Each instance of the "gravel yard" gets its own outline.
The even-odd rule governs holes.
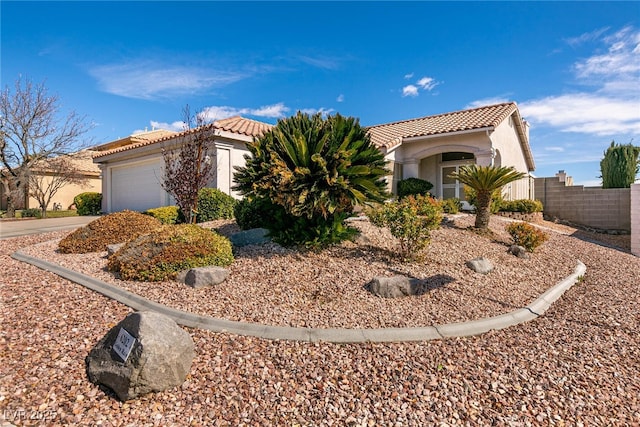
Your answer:
[[[560,230],[527,261],[507,254],[505,245],[464,230],[473,218],[463,216],[435,233],[423,264],[403,264],[392,256],[391,238],[365,223],[358,223],[367,239],[358,244],[348,243],[324,252],[299,254],[274,246],[246,248],[238,253],[228,281],[217,288],[194,290],[174,282],[145,284],[117,281],[104,271],[104,254],[76,256],[58,255],[49,241],[64,236],[59,232],[0,241],[2,276],[0,416],[17,425],[488,425],[640,425],[640,311],[640,259],[623,251],[591,242],[601,236],[549,223],[545,225]],[[9,258],[12,252],[44,241],[26,252],[98,277],[170,306],[211,316],[277,325],[348,328],[419,326],[473,319],[501,313],[520,307],[573,271],[577,258],[587,265],[587,276],[555,303],[543,317],[531,322],[476,337],[412,343],[354,345],[274,341],[188,329],[196,344],[196,356],[188,381],[181,387],[122,404],[86,380],[84,357],[105,332],[131,311],[126,307],[47,272]],[[386,301],[369,295],[364,286],[374,275],[406,274],[424,280],[427,291],[421,296]],[[473,273],[464,266],[465,260],[482,255],[492,260],[497,269],[486,277]],[[495,217],[491,220],[499,241],[507,242],[503,221]],[[625,237],[613,236],[605,243],[625,247]]]

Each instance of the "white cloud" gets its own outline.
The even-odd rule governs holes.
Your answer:
[[[563,152],[566,150],[562,147],[558,146],[548,146],[543,148],[545,149],[543,150],[554,152]]]
[[[640,69],[640,31],[635,31],[630,27],[626,27],[610,36],[604,38],[604,42],[609,45],[607,52],[603,54],[594,55],[586,59],[575,64],[575,69],[578,77],[587,80],[591,78],[623,81],[634,80],[637,86]]]
[[[409,96],[414,97],[418,96],[418,87],[414,85],[408,85],[402,88],[402,96],[404,97]]]
[[[321,56],[314,57],[306,56],[300,56],[299,58],[302,62],[315,67],[323,69],[331,70],[335,70],[340,67],[340,63],[338,59],[329,57]]]
[[[153,120],[149,122],[151,123],[152,129],[160,129],[171,130],[179,132],[186,129],[186,123],[182,121],[175,121],[171,123],[154,121]],[[137,130],[133,134],[141,133],[147,131]]]
[[[300,110],[301,112],[306,114],[313,115],[319,113],[323,116],[325,117],[335,111],[334,109],[327,109],[323,107],[322,107],[318,109],[310,108]]]
[[[609,30],[609,27],[602,27],[604,28],[597,29],[593,31],[584,33],[579,36],[565,39],[565,42],[571,46],[576,47],[583,44],[587,42],[594,41],[600,38],[605,32]]]
[[[239,115],[246,116],[244,115],[269,118],[280,118],[285,116],[285,113],[291,110],[282,103],[278,103],[276,104],[268,105],[257,108],[239,108],[228,106],[212,106],[204,108],[201,113],[204,117],[205,121],[209,122]]]
[[[473,101],[465,106],[464,109],[471,109],[485,106],[490,105],[500,104],[510,102],[509,98],[502,96],[498,96],[494,97],[485,98]]]
[[[340,102],[338,103],[344,102],[345,97],[344,94],[340,94],[336,99],[336,102]]]
[[[417,81],[418,86],[419,86],[424,90],[430,91],[438,85],[439,83],[434,80],[433,78],[429,77],[424,77]]]
[[[415,73],[409,73],[404,76],[405,79],[409,79],[413,78],[414,74]]]
[[[246,77],[244,73],[223,72],[202,68],[169,65],[150,61],[136,61],[123,64],[113,64],[94,67],[88,71],[97,81],[101,89],[105,92],[124,97],[139,99],[151,99],[162,97],[197,93],[202,91],[232,83]]]

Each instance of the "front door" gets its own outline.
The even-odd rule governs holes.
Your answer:
[[[442,199],[457,198],[462,201],[466,200],[464,193],[464,186],[457,180],[449,177],[453,172],[457,172],[462,165],[467,163],[461,163],[461,164],[442,166],[441,169],[441,191]]]

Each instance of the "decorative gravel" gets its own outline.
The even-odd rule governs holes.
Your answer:
[[[238,266],[260,262],[264,272],[248,272],[260,286],[256,291],[243,284],[244,294],[218,288],[200,293],[197,299],[208,300],[214,291],[226,296],[202,307],[208,314],[225,313],[225,317],[289,325],[371,327],[381,324],[410,325],[480,316],[521,304],[572,271],[578,258],[588,266],[584,280],[565,293],[543,316],[534,321],[476,337],[393,344],[340,344],[275,341],[188,329],[196,344],[196,356],[188,380],[180,387],[124,403],[87,381],[83,360],[95,343],[131,310],[122,305],[47,272],[9,258],[13,251],[63,236],[60,232],[0,241],[0,302],[0,417],[15,425],[201,426],[316,425],[358,426],[491,425],[520,426],[534,425],[635,426],[640,425],[640,259],[624,251],[596,244],[571,230],[555,235],[526,262],[505,254],[506,247],[464,230],[466,218],[459,218],[454,226],[435,232],[424,263],[413,266],[393,261],[390,239],[369,246],[349,245],[323,253],[294,254],[277,248],[251,248],[239,254],[228,281],[240,286]],[[415,299],[384,301],[368,296],[362,286],[374,275],[398,272],[426,279],[442,273],[455,279]],[[457,263],[482,254],[495,262],[496,271],[484,277],[471,272]],[[352,255],[348,265],[362,265],[351,272],[335,260],[339,254]],[[58,256],[44,245],[33,251]],[[500,234],[501,222],[492,217],[492,224]],[[151,284],[167,291],[172,284]],[[283,291],[279,299],[271,295],[277,288]],[[164,297],[179,304],[177,294]],[[526,295],[522,288],[540,286]],[[432,307],[433,313],[423,314],[425,307]],[[454,313],[471,309],[472,315]],[[91,256],[81,262],[93,263]]]

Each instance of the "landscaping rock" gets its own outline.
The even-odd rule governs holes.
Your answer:
[[[229,239],[234,247],[241,247],[251,245],[258,245],[270,242],[271,238],[267,236],[268,230],[263,228],[255,228],[251,229],[242,231],[232,234]]]
[[[487,274],[493,270],[494,268],[493,264],[487,259],[483,257],[473,259],[466,262],[467,267],[471,268],[475,272],[483,274]]]
[[[178,280],[194,288],[199,288],[217,285],[223,282],[228,277],[229,273],[225,268],[214,266],[210,266],[206,267],[193,268],[182,272],[178,275]]]
[[[388,277],[383,276],[375,277],[370,283],[370,290],[374,295],[386,298],[394,298],[415,295],[420,292],[421,288],[417,279],[411,279],[408,277],[400,275]]]
[[[107,333],[90,352],[85,359],[89,381],[109,387],[123,402],[147,393],[165,390],[182,384],[190,370],[195,353],[193,340],[188,333],[179,327],[171,318],[155,312],[147,311],[130,314]],[[131,352],[126,355],[128,348]]]
[[[528,252],[524,247],[517,245],[511,245],[508,251],[510,253],[518,257],[519,258],[525,259],[529,259],[530,257],[529,253]]]
[[[109,257],[111,256],[119,250],[124,244],[125,243],[119,243],[117,244],[110,244],[106,246],[107,252],[108,253],[107,256]]]

